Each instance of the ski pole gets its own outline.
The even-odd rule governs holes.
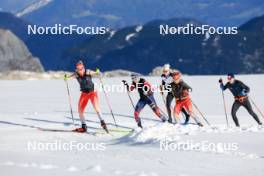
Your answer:
[[[131,104],[132,105],[134,110],[135,110],[135,106],[132,99],[130,94],[128,90],[127,89],[127,94],[130,100]],[[127,85],[123,82],[125,86]]]
[[[253,99],[249,96],[249,98],[257,110],[264,119],[264,114],[263,113],[260,109],[256,104]]]
[[[229,126],[227,114],[226,103],[224,93],[222,90],[222,95],[224,107],[225,115],[226,119],[227,127]]]
[[[160,93],[162,97],[165,107],[166,107],[166,101],[164,95],[164,93],[161,89]]]
[[[166,102],[163,92],[163,91],[159,93],[161,94],[166,110],[167,109],[167,113],[169,117],[169,112],[167,108]],[[171,106],[170,108],[172,109]]]
[[[67,92],[69,101],[69,105],[72,119],[73,123],[74,126],[74,120],[72,106],[72,99],[70,93],[68,82],[66,79],[65,81],[67,89]]]
[[[210,127],[211,125],[207,119],[205,117],[198,107],[193,101],[192,99],[191,101],[192,103],[197,110],[200,114],[202,117],[206,122]]]
[[[110,112],[112,116],[116,127],[117,127],[117,125],[113,111],[109,100],[108,96],[105,91],[103,82],[101,76],[99,76],[99,78],[103,91],[103,92],[105,96],[106,101],[110,110]]]
[[[132,105],[135,111],[135,106],[132,99],[130,94],[128,90],[127,92],[128,96]]]

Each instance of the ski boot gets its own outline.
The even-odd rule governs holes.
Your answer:
[[[77,128],[73,131],[80,133],[84,133],[87,132],[87,128],[86,124],[81,124],[83,125],[79,128]]]
[[[162,122],[166,122],[167,120],[165,116],[163,115],[160,116],[160,117],[162,121]]]
[[[172,118],[170,117],[169,116],[168,123],[172,123],[170,124],[174,123],[172,122]]]
[[[200,127],[201,127],[205,126],[200,122],[199,122],[196,124]]]
[[[104,120],[99,121],[101,122],[101,127],[107,132],[105,133],[109,133],[108,128],[107,130],[106,122],[105,124]]]
[[[190,119],[190,118],[189,114],[187,117],[186,115],[185,122],[182,124],[187,125]]]
[[[261,123],[263,122],[259,122],[258,125],[258,129],[260,129],[264,128],[263,124]]]
[[[141,122],[140,118],[137,122],[137,126],[140,128],[143,128]]]

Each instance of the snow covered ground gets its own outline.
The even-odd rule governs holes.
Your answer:
[[[106,134],[101,130],[98,120],[92,108],[88,105],[86,117],[89,134],[81,134],[64,131],[49,131],[49,129],[68,130],[75,128],[72,124],[66,89],[64,81],[37,80],[27,81],[0,81],[0,157],[0,167],[1,175],[78,175],[128,175],[151,176],[166,175],[171,176],[212,175],[216,176],[233,175],[247,175],[261,176],[264,172],[263,166],[264,162],[264,130],[258,126],[242,107],[238,114],[241,125],[241,129],[236,129],[231,118],[228,113],[230,128],[226,128],[222,99],[218,84],[218,76],[184,76],[185,81],[193,87],[192,97],[214,128],[207,126],[200,128],[192,124],[185,126],[161,124],[148,107],[145,108],[141,115],[144,127],[142,131],[137,129],[133,117],[133,110],[126,93],[112,92],[109,96],[117,122],[120,126],[119,131]],[[263,112],[264,108],[263,96],[264,75],[250,75],[246,76],[237,76],[251,87],[251,96]],[[99,92],[100,102],[104,117],[110,129],[114,130],[115,126],[105,100],[103,92]],[[76,111],[79,93],[78,83],[73,80],[69,82],[73,101],[75,123],[79,125],[78,116]],[[49,144],[56,145],[73,143],[82,146],[87,145],[86,149],[79,150],[75,147],[70,151],[52,148],[40,148]],[[108,78],[103,80],[105,84],[119,84],[123,78]],[[233,100],[230,93],[225,92],[229,113]],[[156,92],[155,96],[160,107],[165,111],[165,107],[160,95]],[[153,84],[159,81],[159,77],[146,77]],[[137,93],[131,93],[135,103],[138,97]],[[38,150],[33,150],[32,144],[38,144]],[[127,133],[127,131],[134,128],[135,132]],[[99,83],[99,79],[94,81]]]

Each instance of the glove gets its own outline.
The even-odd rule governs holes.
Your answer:
[[[68,78],[67,74],[64,74],[64,81],[67,81],[69,77]]]
[[[101,73],[99,68],[96,68],[95,72],[97,72],[95,73],[99,75]]]
[[[164,86],[163,85],[159,85],[161,86],[159,87],[162,95],[164,94]]]
[[[246,96],[247,94],[247,92],[244,88],[241,92],[242,97],[243,96]]]
[[[220,78],[219,81],[220,84],[224,83],[223,82],[222,78]]]
[[[127,81],[126,80],[122,80],[122,81],[124,85],[128,85]]]

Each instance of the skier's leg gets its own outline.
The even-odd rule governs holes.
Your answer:
[[[189,122],[190,116],[189,114],[184,107],[181,109],[181,110],[185,117],[185,121],[184,124],[187,124]]]
[[[101,111],[98,98],[97,92],[91,92],[90,98],[94,109],[97,114],[98,117],[100,121],[103,120]]]
[[[108,132],[106,124],[103,118],[102,117],[101,109],[100,108],[98,96],[96,91],[90,93],[90,98],[93,106],[96,112],[101,124],[102,128],[106,130]]]
[[[136,105],[134,113],[134,117],[136,122],[138,126],[138,127],[142,128],[141,119],[140,120],[139,115],[141,111],[145,106],[147,102],[145,100],[141,99],[140,98]]]
[[[184,107],[186,108],[190,115],[199,126],[203,126],[203,125],[200,120],[198,116],[196,115],[195,114],[193,110],[193,108],[191,100],[189,98],[185,100],[184,101]]]
[[[78,111],[80,119],[83,125],[84,123],[85,125],[85,121],[84,112],[88,102],[89,98],[88,98],[86,93],[81,93],[81,95],[79,99],[78,107]]]
[[[165,116],[161,114],[163,113],[161,113],[159,108],[156,103],[155,99],[153,95],[152,95],[148,97],[149,101],[148,99],[148,102],[147,102],[150,107],[155,114],[164,122],[166,121],[166,117],[163,117]]]
[[[175,121],[176,124],[179,119],[180,117],[180,115],[179,115],[182,108],[182,104],[181,101],[176,101],[174,108],[174,115],[173,113]]]
[[[89,98],[88,98],[86,93],[81,93],[81,95],[79,99],[78,107],[78,111],[82,127],[82,128],[77,129],[77,131],[81,132],[85,132],[87,129],[87,125],[86,127],[84,112],[86,107],[89,100]]]
[[[166,106],[168,114],[169,119],[168,120],[169,123],[172,123],[172,119],[171,108],[171,104],[174,97],[173,97],[172,93],[168,93],[166,99]]]
[[[259,125],[263,125],[262,124],[259,119],[256,113],[253,111],[250,101],[247,99],[246,101],[245,99],[243,103],[242,103],[245,108],[246,108],[249,113],[255,120]]]
[[[239,123],[238,119],[236,115],[237,112],[241,105],[241,103],[237,101],[235,101],[232,106],[231,114],[234,122],[237,127],[241,126],[239,124]]]

